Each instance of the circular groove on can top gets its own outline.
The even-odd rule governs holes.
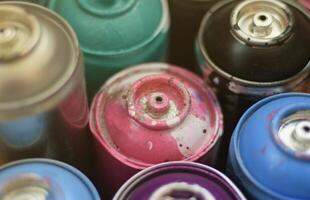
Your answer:
[[[0,60],[8,60],[16,58],[22,56],[27,53],[35,46],[38,41],[40,37],[40,26],[38,21],[36,17],[27,12],[23,9],[18,7],[6,5],[0,7]]]
[[[79,4],[85,9],[90,12],[100,16],[105,16],[103,17],[121,14],[132,8],[137,1],[138,0],[102,0],[98,1],[88,0],[78,0]]]
[[[293,27],[294,23],[293,15],[288,7],[283,3],[279,1],[271,0],[248,0],[241,3],[236,7],[232,13],[231,21],[232,31],[233,35],[244,42],[251,45],[258,46],[269,46],[274,45],[281,42],[289,37]]]
[[[283,119],[278,132],[276,136],[280,143],[283,148],[289,150],[299,157],[310,158],[310,110],[306,110],[304,111],[299,111],[295,113],[291,114]]]
[[[165,200],[184,199],[195,200],[215,200],[215,197],[206,189],[197,184],[189,184],[185,182],[176,182],[164,185],[156,190],[152,195],[149,200],[156,200],[160,199]]]
[[[43,179],[40,175],[30,173],[28,174],[24,174],[14,178],[15,179],[11,180],[2,187],[0,191],[0,198],[3,200],[21,200],[25,199],[30,200],[46,200],[50,192],[49,191],[49,185],[47,181]]]
[[[129,115],[141,124],[149,128],[156,129],[165,129],[174,127],[184,120],[189,112],[191,103],[191,97],[189,93],[181,81],[174,77],[166,75],[153,75],[151,76],[147,76],[135,82],[131,88],[128,92],[127,106],[128,106]]]

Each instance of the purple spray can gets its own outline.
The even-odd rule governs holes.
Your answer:
[[[157,165],[144,170],[134,176],[125,183],[115,195],[114,200],[139,200],[178,199],[187,199],[210,200],[244,200],[245,198],[236,186],[222,173],[210,167],[201,164],[189,162],[170,162]]]

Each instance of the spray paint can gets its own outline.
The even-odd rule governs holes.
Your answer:
[[[305,92],[307,88],[310,63],[310,15],[296,1],[260,0],[237,1],[231,0],[219,2],[207,13],[203,20],[199,33],[197,43],[197,57],[206,80],[216,90],[223,109],[225,126],[221,157],[226,157],[227,153],[227,149],[231,134],[239,118],[248,107],[257,101],[264,97],[283,92],[296,90]]]
[[[87,88],[88,94],[92,98],[106,80],[115,73],[129,66],[145,62],[158,61],[165,59],[170,21],[169,10],[166,0],[98,0],[49,0],[48,7],[62,15],[73,27],[76,32],[80,42],[81,48],[85,55]]]
[[[310,190],[309,179],[310,181],[309,157],[310,145],[309,147],[310,117],[310,95],[302,93],[286,93],[267,98],[253,105],[241,118],[234,132],[230,146],[228,172],[233,177],[249,196],[250,199],[261,199],[268,200],[281,199],[285,200],[310,199],[309,189]]]
[[[66,164],[57,161],[46,159],[27,159],[8,164],[0,168],[0,198],[4,200],[16,200],[20,199],[35,200],[39,199],[42,200],[57,200],[72,199],[95,200],[101,200],[93,184],[78,170]]]
[[[197,67],[194,44],[195,44],[195,39],[197,35],[202,18],[205,14],[216,1],[217,0],[169,0],[169,5],[171,16],[171,35],[170,39],[169,52],[169,62],[181,66],[183,66],[188,69],[195,72],[199,71]]]
[[[299,0],[299,2],[303,5],[309,10],[310,10],[310,1],[308,0]]]
[[[190,199],[213,200],[217,199],[234,200],[245,200],[245,198],[236,186],[222,173],[210,167],[201,164],[189,162],[168,162],[151,167],[140,172],[127,181],[120,189],[115,196],[113,200],[137,200],[146,199],[150,200],[167,199]]]
[[[183,160],[196,161],[212,164],[216,156],[216,146],[222,132],[222,115],[215,95],[209,88],[204,86],[204,82],[197,76],[180,68],[161,63],[151,63],[137,66],[124,70],[111,78],[96,95],[92,103],[90,118],[90,127],[97,144],[97,152],[102,185],[109,185],[110,193],[114,192],[131,176],[140,170],[162,162]]]
[[[0,152],[0,164],[23,158],[42,157],[52,158],[76,164],[83,163],[82,159],[87,152],[86,141],[90,135],[85,131],[88,121],[88,106],[85,89],[83,60],[75,34],[65,21],[57,15],[38,5],[22,2],[0,2]]]

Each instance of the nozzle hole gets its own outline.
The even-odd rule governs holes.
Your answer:
[[[259,18],[261,21],[266,21],[267,19],[268,18],[264,15],[260,15]]]
[[[310,127],[308,126],[304,126],[303,129],[306,133],[310,133]]]
[[[157,103],[162,103],[163,99],[161,96],[157,96],[155,99]]]

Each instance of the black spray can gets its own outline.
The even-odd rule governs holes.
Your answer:
[[[255,102],[267,96],[279,93],[291,91],[307,92],[307,85],[309,85],[310,35],[310,15],[297,2],[289,0],[251,0],[243,1],[227,0],[220,2],[210,9],[204,18],[200,28],[196,44],[196,49],[197,59],[207,81],[216,90],[224,112],[224,119],[225,127],[224,136],[222,142],[222,153],[221,157],[226,157],[227,153],[227,149],[232,131],[241,115],[247,108]],[[223,166],[223,161],[219,166]]]

